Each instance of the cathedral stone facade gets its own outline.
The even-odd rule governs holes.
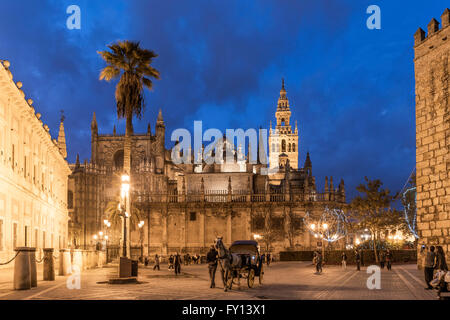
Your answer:
[[[36,247],[38,251],[38,256],[42,254],[42,248],[66,248],[68,236],[67,231],[68,218],[67,203],[67,178],[71,171],[65,159],[67,155],[63,122],[61,121],[58,140],[52,139],[49,128],[41,119],[41,114],[35,112],[32,99],[26,99],[21,82],[14,83],[9,61],[0,61],[0,261],[5,262],[15,255],[15,247]],[[11,264],[0,267],[10,268]]]
[[[428,25],[428,35],[420,27],[414,36],[416,96],[416,162],[417,184],[417,216],[420,244],[433,245],[441,245],[447,253],[447,260],[450,247],[450,124],[449,79],[450,71],[449,67],[450,61],[450,12],[447,8],[441,16],[442,28],[439,27],[439,23],[434,17]],[[419,264],[423,262],[419,258]]]
[[[144,227],[131,232],[131,246],[141,246],[144,255],[157,253],[163,255],[175,252],[205,253],[217,236],[223,236],[225,243],[229,245],[235,240],[250,239],[259,239],[262,248],[276,252],[289,248],[304,249],[316,248],[317,242],[303,226],[303,217],[308,212],[313,215],[320,215],[326,206],[333,208],[345,206],[345,191],[343,179],[335,189],[332,177],[325,179],[325,190],[321,193],[316,187],[316,182],[312,169],[312,162],[308,153],[303,168],[298,168],[298,129],[292,130],[290,124],[290,108],[283,82],[276,112],[277,124],[275,129],[271,128],[269,140],[269,160],[274,160],[279,169],[275,174],[261,174],[261,168],[267,168],[266,161],[249,161],[249,157],[241,156],[242,150],[225,139],[218,141],[219,150],[232,149],[235,161],[231,163],[174,164],[171,159],[172,150],[165,149],[165,125],[161,110],[158,116],[154,133],[149,125],[146,133],[132,135],[132,168],[131,177],[132,207],[139,210]],[[120,232],[115,233],[104,226],[104,220],[109,218],[105,211],[108,205],[118,200],[123,162],[124,135],[117,135],[115,128],[112,134],[99,134],[95,113],[91,125],[92,138],[91,143],[92,154],[90,162],[80,163],[78,157],[76,163],[71,165],[72,173],[69,179],[69,212],[71,216],[69,231],[72,245],[78,247],[95,245],[94,235],[101,231],[111,235],[110,244],[118,243]]]

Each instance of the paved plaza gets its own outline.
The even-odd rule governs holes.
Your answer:
[[[224,292],[219,272],[216,276],[217,288],[210,289],[207,269],[207,265],[198,265],[182,266],[182,274],[177,276],[165,266],[159,271],[153,271],[151,266],[139,269],[139,284],[106,284],[108,278],[114,277],[117,272],[117,266],[110,266],[98,269],[84,271],[81,275],[81,289],[68,289],[66,283],[67,277],[57,276],[55,282],[42,281],[42,266],[38,266],[38,287],[31,290],[21,291],[12,290],[13,269],[0,269],[0,299],[45,300],[49,299],[102,300],[125,299],[136,300],[150,299],[179,300],[215,300],[228,299],[232,300],[265,299],[314,300],[344,300],[348,299],[363,300],[436,300],[436,292],[424,290],[423,272],[419,270],[415,264],[394,265],[392,271],[382,270],[381,275],[381,289],[369,290],[366,285],[367,279],[370,275],[366,273],[365,266],[359,272],[355,270],[355,266],[350,266],[345,270],[338,266],[325,266],[322,275],[315,275],[312,264],[308,262],[276,262],[265,269],[263,285],[259,285],[256,278],[254,288],[248,289],[246,280],[242,279],[240,289],[235,284],[232,291]]]

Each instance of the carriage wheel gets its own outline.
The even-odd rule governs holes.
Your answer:
[[[259,280],[259,284],[261,285],[263,281],[264,270],[262,265],[261,266],[260,272],[259,274],[259,278],[258,276]]]
[[[252,288],[254,284],[255,273],[254,269],[250,269],[248,275],[247,280],[249,289],[250,288]]]

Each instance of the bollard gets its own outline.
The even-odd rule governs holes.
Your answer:
[[[19,247],[14,249],[19,253],[15,259],[14,272],[14,290],[24,290],[31,289],[31,276],[30,253],[30,248],[26,247]]]
[[[73,252],[73,258],[72,265],[74,266],[78,266],[80,273],[83,269],[83,263],[82,250],[80,249],[74,249]]]
[[[44,261],[43,280],[46,281],[54,281],[55,279],[54,262],[53,257],[53,253],[54,249],[52,248],[45,248],[44,251]]]
[[[104,253],[105,252],[101,251],[96,252],[98,253],[98,267],[101,268],[103,267],[104,261]]]
[[[29,249],[30,263],[31,284],[31,287],[37,287],[37,276],[36,257],[36,248],[27,248]]]
[[[87,260],[88,251],[86,250],[82,250],[82,267],[81,271],[83,270],[87,270],[88,268],[88,258]]]
[[[96,268],[98,263],[98,255],[96,251],[92,251],[91,254],[91,268]]]
[[[66,249],[60,249],[59,262],[59,275],[62,276],[69,275],[72,273],[71,266],[71,261],[70,250]]]
[[[94,251],[89,251],[89,263],[90,261],[89,265],[91,269],[95,268],[96,266],[96,260],[95,262],[96,256],[96,252]]]

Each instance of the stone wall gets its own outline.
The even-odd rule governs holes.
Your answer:
[[[447,253],[447,260],[450,247],[450,128],[449,93],[450,34],[450,11],[447,9],[442,16],[442,28],[440,29],[438,20],[432,19],[428,26],[428,36],[420,27],[414,36],[415,40],[415,70],[416,92],[416,148],[417,196],[417,215],[419,238],[419,244],[433,245],[441,245]],[[423,259],[419,258],[419,266]]]

